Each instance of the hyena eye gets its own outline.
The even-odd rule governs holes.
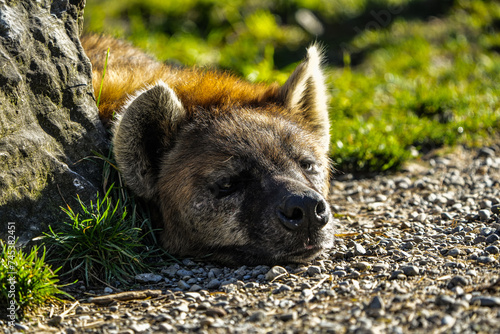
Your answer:
[[[230,195],[235,192],[238,188],[238,183],[235,179],[227,177],[225,177],[220,180],[209,187],[210,190],[213,195],[217,198],[222,198]]]
[[[308,160],[304,160],[300,161],[300,166],[304,171],[308,173],[312,173],[316,172],[315,164],[314,161]]]

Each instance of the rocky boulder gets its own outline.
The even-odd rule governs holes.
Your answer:
[[[75,198],[77,194],[86,202],[96,195],[101,181],[102,161],[86,158],[94,156],[94,151],[103,153],[107,150],[106,133],[100,122],[92,91],[91,76],[91,65],[80,44],[79,37],[81,32],[85,0],[0,0],[0,238],[5,239],[11,234],[23,242],[41,234],[49,226],[62,222],[65,216],[59,207],[67,205],[76,206]],[[8,235],[6,226],[14,226]]]

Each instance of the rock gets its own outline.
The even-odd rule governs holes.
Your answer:
[[[496,307],[500,306],[500,297],[480,296],[476,296],[471,299],[470,304],[472,305],[476,305],[490,307]]]
[[[456,321],[456,319],[449,315],[445,315],[441,320],[441,325],[450,327],[454,325]]]
[[[371,267],[370,263],[364,261],[360,261],[360,262],[355,263],[354,262],[353,267],[362,272],[366,271],[367,270]]]
[[[438,305],[444,306],[448,306],[452,305],[456,301],[453,297],[446,295],[440,295],[436,297],[435,304]]]
[[[488,256],[481,256],[477,258],[477,262],[480,263],[487,264],[496,262],[497,261],[493,258]]]
[[[459,275],[455,276],[448,282],[448,288],[451,289],[454,287],[458,286],[462,286],[463,287],[469,285],[469,279],[466,278],[466,277]]]
[[[500,236],[496,234],[492,233],[494,234],[491,234],[486,238],[485,242],[489,244],[493,243],[499,240],[500,238]]]
[[[461,250],[457,248],[452,248],[454,249],[449,250],[447,254],[448,255],[453,257],[457,257],[457,256],[462,254],[462,251]]]
[[[280,266],[274,266],[267,272],[265,278],[267,279],[265,280],[271,281],[275,279],[277,277],[281,275],[285,275],[288,273],[286,269]]]
[[[194,292],[195,292],[199,291],[203,289],[204,288],[197,284],[195,284],[191,286],[189,290],[189,291]]]
[[[498,215],[499,213],[500,215],[500,204],[496,204],[494,205],[490,208],[491,212]]]
[[[182,277],[187,277],[185,276],[189,277],[193,276],[193,272],[190,270],[183,269],[179,269],[176,273],[176,275]]]
[[[263,321],[266,317],[266,313],[260,310],[253,313],[248,317],[248,321],[253,322],[259,322]]]
[[[179,264],[175,264],[163,269],[162,269],[161,273],[171,278],[175,277],[176,273],[179,269],[180,268]]]
[[[401,269],[406,276],[414,276],[419,274],[419,268],[416,266],[410,265],[412,266],[405,266],[401,268]]]
[[[385,308],[384,303],[380,296],[374,296],[367,306],[367,309],[374,310],[381,310]]]
[[[47,323],[51,326],[58,327],[64,319],[64,317],[60,315],[57,315],[53,317]]]
[[[499,252],[499,248],[497,246],[493,245],[492,245],[490,246],[489,246],[484,249],[485,251],[486,252],[490,254],[498,254]]]
[[[14,326],[14,328],[22,331],[26,331],[29,330],[29,327],[23,324],[17,323],[15,323]]]
[[[287,313],[281,314],[278,316],[281,321],[286,322],[294,320],[296,320],[298,316],[297,313],[298,312],[291,312]]]
[[[177,307],[173,308],[179,312],[189,312],[189,308],[187,303],[185,302],[180,303]]]
[[[76,328],[72,327],[69,327],[65,329],[65,333],[68,334],[76,334],[77,332]]]
[[[320,274],[321,274],[321,268],[318,266],[310,266],[307,270],[308,275],[310,276],[314,276]]]
[[[451,220],[453,219],[453,215],[447,212],[442,212],[441,214],[441,218],[444,220],[449,221],[447,220]]]
[[[486,221],[490,219],[491,214],[490,210],[486,209],[482,209],[484,210],[479,210],[478,213],[479,217],[482,221]]]
[[[388,270],[390,268],[388,264],[386,263],[378,262],[373,265],[372,270],[375,272],[382,272]]]
[[[164,322],[159,324],[159,327],[162,332],[172,332],[176,331],[176,328],[167,322]]]
[[[493,149],[486,147],[482,147],[478,152],[478,157],[491,157],[495,156],[495,151]]]
[[[91,65],[78,40],[82,27],[84,1],[53,0],[0,2],[1,23],[0,34],[0,94],[1,116],[0,147],[0,225],[4,227],[7,222],[15,222],[16,234],[22,244],[47,230],[47,224],[57,224],[67,216],[59,207],[65,205],[64,200],[72,207],[77,207],[76,194],[85,202],[94,199],[101,182],[101,164],[83,158],[94,156],[93,151],[105,153],[108,148],[105,131],[99,119],[91,83]],[[0,228],[0,238],[5,239],[7,230]]]
[[[140,333],[148,331],[150,328],[150,324],[148,323],[135,323],[137,324],[132,324],[130,325],[130,329],[131,329],[136,333]]]
[[[184,281],[185,280],[181,280],[177,282],[177,285],[180,289],[185,290],[189,290],[191,286]]]
[[[163,278],[163,276],[154,274],[152,273],[142,273],[135,276],[135,280],[140,283],[156,283],[160,282]]]
[[[212,308],[208,308],[205,313],[206,313],[207,316],[214,317],[222,317],[226,315],[228,313],[222,308],[218,307],[214,307]]]
[[[366,254],[366,250],[362,245],[358,243],[354,243],[354,247],[355,255],[364,255]]]
[[[87,306],[81,306],[81,305],[76,307],[75,312],[77,314],[81,314],[88,313],[90,312],[90,308]]]
[[[480,228],[480,231],[479,231],[482,236],[487,237],[493,233],[494,233],[495,230],[489,227],[484,227]]]

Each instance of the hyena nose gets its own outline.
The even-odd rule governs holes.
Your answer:
[[[318,194],[308,194],[306,195],[292,195],[286,198],[278,209],[278,217],[282,224],[287,228],[291,230],[295,230],[305,226],[312,226],[321,227],[328,223],[329,217],[329,213],[327,203]]]

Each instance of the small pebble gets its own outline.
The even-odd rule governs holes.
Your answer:
[[[494,258],[487,256],[481,256],[477,258],[477,262],[479,263],[486,264],[492,263],[496,261]]]
[[[189,290],[191,286],[184,281],[185,280],[181,280],[177,282],[177,285],[180,289],[185,290]]]
[[[456,248],[452,248],[454,249],[449,250],[447,254],[447,255],[455,257],[461,254],[462,253],[460,249]]]
[[[367,270],[372,266],[367,262],[362,261],[353,264],[353,267],[362,272]]]
[[[494,205],[490,208],[491,212],[495,214],[500,215],[500,204],[496,204]]]
[[[208,281],[207,288],[210,289],[215,289],[220,288],[218,287],[222,284],[221,283],[219,279],[212,279],[209,283]]]
[[[406,276],[412,276],[419,275],[419,273],[420,271],[418,267],[411,265],[413,266],[405,266],[401,268],[401,269]]]
[[[29,330],[29,327],[23,324],[19,323],[15,323],[14,326],[14,328],[20,330],[25,331]]]
[[[480,296],[476,296],[478,297],[473,297],[470,302],[471,305],[477,305],[489,307],[496,307],[500,306],[500,297]]]
[[[159,326],[160,330],[164,332],[175,332],[176,330],[176,328],[169,323],[167,322],[162,322],[164,323],[160,323]]]
[[[206,310],[205,314],[208,316],[213,317],[224,317],[227,313],[223,308],[217,307],[213,307],[215,308],[210,308]]]
[[[381,262],[374,264],[372,268],[373,271],[378,272],[385,271],[389,269],[389,265],[385,263],[379,263]]]
[[[500,236],[494,233],[492,234],[491,234],[486,238],[485,242],[489,244],[493,243],[499,240],[500,238]]]
[[[456,276],[454,276],[448,283],[448,288],[450,289],[457,286],[466,286],[469,284],[469,280],[466,277],[458,275]]]
[[[441,320],[441,325],[451,327],[454,325],[456,321],[455,318],[449,315],[445,315]]]
[[[447,212],[442,212],[441,214],[441,218],[446,221],[451,220],[453,219],[453,215]]]
[[[354,250],[356,255],[364,255],[366,254],[366,250],[362,245],[358,243],[354,243]]]
[[[491,210],[484,209],[483,210],[479,210],[478,214],[480,219],[484,221],[486,221],[490,219],[491,212],[489,211]]]
[[[321,274],[321,268],[318,266],[310,266],[307,270],[308,275],[310,276],[314,276],[320,274]]]
[[[63,317],[59,315],[54,315],[48,322],[48,324],[51,326],[58,327],[60,325],[64,318]]]
[[[285,276],[288,273],[286,269],[280,266],[274,266],[267,272],[265,278],[267,279],[265,280],[271,281],[275,279],[277,277],[281,275]]]
[[[298,312],[288,312],[290,313],[285,313],[278,316],[280,320],[282,320],[284,322],[293,321],[291,320],[296,320],[298,316],[297,313]]]
[[[249,316],[248,321],[253,322],[259,322],[263,321],[266,317],[266,313],[264,311],[260,311],[260,310],[253,313]]]
[[[149,330],[151,326],[150,324],[146,322],[141,322],[143,323],[139,323],[131,324],[129,327],[136,333],[141,333]]]
[[[384,302],[380,296],[374,296],[367,306],[368,309],[377,310],[384,309]]]
[[[160,282],[163,278],[163,276],[154,274],[152,273],[143,273],[135,276],[135,280],[140,283],[156,283]]]
[[[499,248],[497,246],[493,245],[492,245],[490,246],[489,246],[484,249],[485,251],[486,252],[490,254],[498,254],[499,252]]]

